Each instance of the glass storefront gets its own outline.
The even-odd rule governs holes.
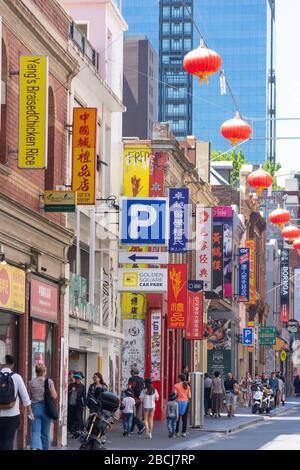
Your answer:
[[[31,325],[31,378],[35,377],[35,366],[38,364],[44,364],[47,368],[47,375],[51,378],[53,374],[53,370],[54,346],[53,341],[54,325],[50,323],[32,320]]]
[[[5,354],[11,354],[15,358],[16,364],[18,361],[18,350],[19,328],[19,323],[18,316],[0,311],[0,364],[5,362]]]

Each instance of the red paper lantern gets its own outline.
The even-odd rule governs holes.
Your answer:
[[[300,238],[297,238],[293,243],[293,247],[296,251],[297,249],[297,251],[300,256]]]
[[[219,71],[222,63],[221,58],[218,53],[208,48],[202,43],[198,48],[191,51],[185,55],[183,62],[183,67],[187,72],[191,74],[199,77],[199,83],[203,82],[208,83],[208,77],[213,74]]]
[[[279,226],[279,228],[283,229],[285,225],[285,224],[289,222],[291,218],[291,216],[290,212],[286,210],[281,208],[277,208],[276,210],[272,211],[272,212],[269,216],[269,218],[270,222],[274,224]]]
[[[260,168],[260,169],[256,170],[249,175],[248,178],[248,183],[251,187],[255,189],[257,194],[259,195],[261,194],[263,190],[268,188],[272,185],[273,179],[271,174]]]
[[[289,225],[284,228],[283,227],[282,234],[283,238],[285,238],[287,242],[287,243],[291,243],[295,240],[300,237],[300,228],[294,225]]]
[[[246,140],[250,138],[252,133],[252,129],[250,125],[242,119],[237,111],[235,118],[225,121],[222,125],[220,131],[222,136],[230,141],[232,145],[235,145],[242,141]]]

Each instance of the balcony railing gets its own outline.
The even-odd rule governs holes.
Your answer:
[[[99,65],[99,55],[89,42],[83,33],[79,30],[74,22],[72,22],[70,26],[70,36],[83,53],[95,67],[98,71]]]

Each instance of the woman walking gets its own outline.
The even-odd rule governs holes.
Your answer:
[[[102,374],[98,372],[95,372],[93,376],[93,382],[89,387],[87,397],[87,405],[90,411],[94,408],[94,405],[92,401],[89,400],[92,398],[99,399],[100,396],[103,391],[107,391],[108,388],[106,383],[104,382]]]
[[[212,402],[212,412],[214,417],[216,418],[220,418],[221,416],[221,411],[223,407],[223,400],[225,396],[225,390],[223,380],[221,379],[219,371],[215,371],[214,376],[212,380],[211,394]]]
[[[242,380],[241,385],[242,405],[246,407],[249,406],[250,406],[251,400],[251,387],[252,381],[251,376],[249,372],[247,372],[245,378]]]
[[[34,420],[32,423],[30,448],[33,450],[49,450],[50,444],[50,432],[51,418],[46,414],[44,394],[45,396],[45,386],[48,387],[52,398],[57,399],[57,393],[53,381],[50,379],[46,378],[47,371],[45,365],[39,364],[35,366],[36,377],[29,382],[29,393],[32,404],[32,411],[34,416]]]
[[[183,374],[179,374],[179,381],[174,387],[174,392],[176,393],[177,397],[178,409],[179,417],[176,424],[176,428],[175,435],[178,436],[179,434],[180,419],[182,419],[182,437],[186,437],[187,422],[189,405],[189,401],[191,397],[191,390],[186,380],[186,376]]]
[[[145,378],[145,389],[141,392],[140,397],[143,405],[144,415],[144,423],[146,427],[147,432],[150,439],[152,438],[153,424],[153,420],[155,408],[155,402],[159,400],[159,396],[157,390],[153,386],[151,378]]]

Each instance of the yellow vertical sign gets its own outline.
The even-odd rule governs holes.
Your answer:
[[[247,302],[248,305],[252,305],[256,303],[256,290],[255,285],[256,287],[255,270],[256,269],[255,262],[255,254],[256,248],[255,239],[249,239],[247,240],[246,241],[245,246],[250,249],[250,289],[249,302]]]
[[[151,146],[147,144],[127,144],[124,146],[123,161],[123,195],[129,197],[145,197],[149,196],[150,162]],[[125,293],[122,296],[122,319],[130,319],[134,318],[141,319],[145,318],[147,306],[147,298],[145,294]],[[148,247],[143,246],[141,247],[130,247],[129,251],[148,252]],[[147,267],[147,265],[126,265],[126,267]]]
[[[18,167],[24,169],[42,169],[47,168],[48,132],[48,56],[20,56],[20,70],[19,74],[20,78],[19,107],[19,150]]]
[[[94,205],[96,202],[96,148],[97,126],[97,108],[74,108],[73,111],[72,166],[72,191],[77,193],[77,205]]]

